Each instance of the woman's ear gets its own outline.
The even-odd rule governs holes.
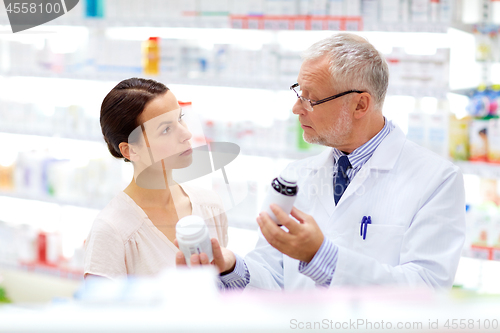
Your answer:
[[[135,150],[133,146],[132,147],[129,143],[123,142],[122,141],[119,145],[119,148],[122,155],[124,157],[130,161],[134,162],[139,160],[140,157],[139,156]]]

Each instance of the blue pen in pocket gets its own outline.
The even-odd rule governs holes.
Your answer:
[[[360,229],[360,236],[362,236],[364,241],[366,239],[367,227],[368,224],[371,224],[371,217],[369,216],[363,216],[363,218],[361,222]]]

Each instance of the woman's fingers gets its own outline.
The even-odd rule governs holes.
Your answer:
[[[181,251],[178,251],[176,254],[176,266],[185,266],[187,265],[186,262],[184,255]]]

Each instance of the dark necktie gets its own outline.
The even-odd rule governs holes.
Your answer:
[[[349,184],[349,179],[347,175],[347,170],[352,167],[347,156],[343,155],[339,159],[337,163],[337,171],[336,176],[334,182],[334,198],[336,206],[345,190]]]

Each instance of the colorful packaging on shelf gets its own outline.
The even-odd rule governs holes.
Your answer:
[[[5,191],[10,192],[14,190],[14,166],[12,165],[6,166],[0,165],[0,191]]]
[[[491,89],[487,89],[486,85],[482,84],[477,89],[470,98],[466,109],[469,114],[475,117],[484,117],[497,114],[498,106],[498,100],[500,88],[496,85]]]
[[[160,71],[160,54],[159,37],[151,37],[143,43],[143,66],[144,74],[149,75],[158,75]]]
[[[86,3],[86,9],[85,13],[86,17],[99,18],[105,17],[104,16],[104,0],[86,0],[85,5]]]
[[[488,90],[489,105],[489,109],[488,111],[489,115],[494,116],[499,115],[498,108],[499,110],[500,92],[500,85],[498,84],[494,84],[496,85],[492,85],[491,89]]]
[[[469,160],[469,127],[470,119],[468,118],[457,119],[455,115],[451,113],[449,121],[449,155],[452,159],[457,160]]]
[[[469,130],[470,150],[470,161],[487,161],[488,145],[488,120],[479,119],[475,119],[471,122]]]
[[[475,221],[474,219],[473,233],[471,238],[472,242],[472,245],[486,247],[491,245],[492,241],[492,219],[498,212],[497,206],[491,202],[487,202],[473,208]]]
[[[487,135],[488,133],[488,150],[487,152],[488,162],[496,163],[500,163],[500,119],[490,119],[488,122]]]

